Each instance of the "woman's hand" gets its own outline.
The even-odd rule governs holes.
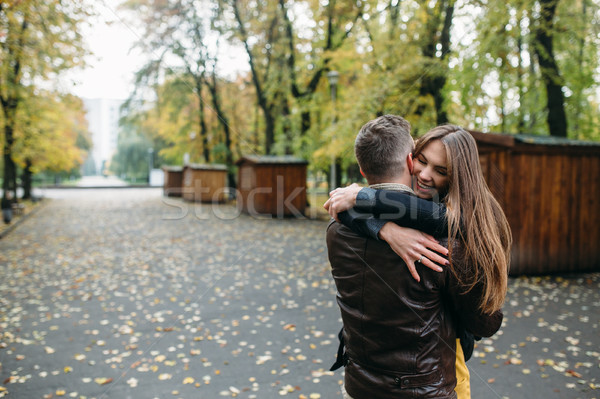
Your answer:
[[[436,252],[447,255],[449,250],[437,242],[432,236],[416,230],[399,226],[392,222],[387,222],[381,229],[379,233],[379,237],[388,243],[394,252],[400,256],[406,264],[411,274],[416,281],[420,282],[420,277],[417,272],[415,266],[418,262],[435,271],[441,272],[443,269],[435,263],[448,266],[449,262],[445,258],[437,254]]]
[[[357,194],[362,189],[358,184],[354,183],[349,186],[342,188],[337,188],[330,192],[330,198],[325,202],[323,206],[334,219],[339,222],[338,215],[339,213],[347,210],[355,206]]]

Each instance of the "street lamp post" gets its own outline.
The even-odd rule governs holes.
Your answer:
[[[337,96],[337,85],[339,81],[339,74],[336,70],[332,70],[327,73],[327,78],[329,82],[330,86],[331,97],[333,110],[333,114],[332,123],[333,127],[332,130],[335,135],[335,126],[337,122],[336,102]],[[331,158],[330,173],[330,191],[336,187],[336,182],[337,178],[336,173],[336,158],[332,148]]]
[[[151,182],[151,176],[153,167],[153,155],[154,151],[153,148],[149,148],[148,151],[148,162],[149,166],[148,183],[150,186]]]

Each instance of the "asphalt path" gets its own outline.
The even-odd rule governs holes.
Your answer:
[[[42,194],[48,199],[37,212],[0,240],[0,397],[15,398],[280,398],[340,398],[344,371],[328,372],[337,350],[337,333],[341,324],[326,254],[325,237],[326,220],[258,218],[239,213],[233,205],[200,205],[163,197],[160,189],[89,189],[45,190]],[[504,324],[497,336],[479,342],[470,362],[473,398],[600,398],[600,273],[589,273],[567,276],[511,277]]]

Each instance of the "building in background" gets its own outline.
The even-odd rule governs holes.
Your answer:
[[[120,108],[124,101],[122,100],[101,98],[91,99],[83,98],[87,114],[89,129],[92,134],[93,147],[90,153],[91,160],[86,161],[87,166],[93,162],[94,169],[92,173],[91,168],[86,168],[85,174],[93,174],[97,175],[103,174],[108,167],[109,163],[117,148],[117,144],[119,128]]]

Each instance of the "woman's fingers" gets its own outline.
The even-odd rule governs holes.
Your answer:
[[[328,212],[332,218],[336,220],[337,222],[341,222],[340,221],[338,217],[338,212],[336,212],[333,206],[329,208]]]
[[[412,277],[418,282],[420,282],[420,277],[416,270],[415,263],[412,261],[407,261],[405,258],[404,260],[407,266]]]
[[[449,264],[448,260],[435,252],[431,251],[426,248],[424,248],[421,254],[425,256],[423,260],[427,259],[438,264],[439,265],[445,265]]]
[[[446,255],[448,254],[448,249],[444,246],[440,244],[439,243],[435,238],[425,233],[422,233],[424,238],[427,240],[424,243],[425,247],[426,247],[436,252]],[[442,262],[442,264],[444,263],[446,262]]]
[[[444,269],[437,264],[433,262],[428,258],[427,257],[423,257],[420,263],[422,263],[424,266],[437,272],[442,272],[443,270]]]

